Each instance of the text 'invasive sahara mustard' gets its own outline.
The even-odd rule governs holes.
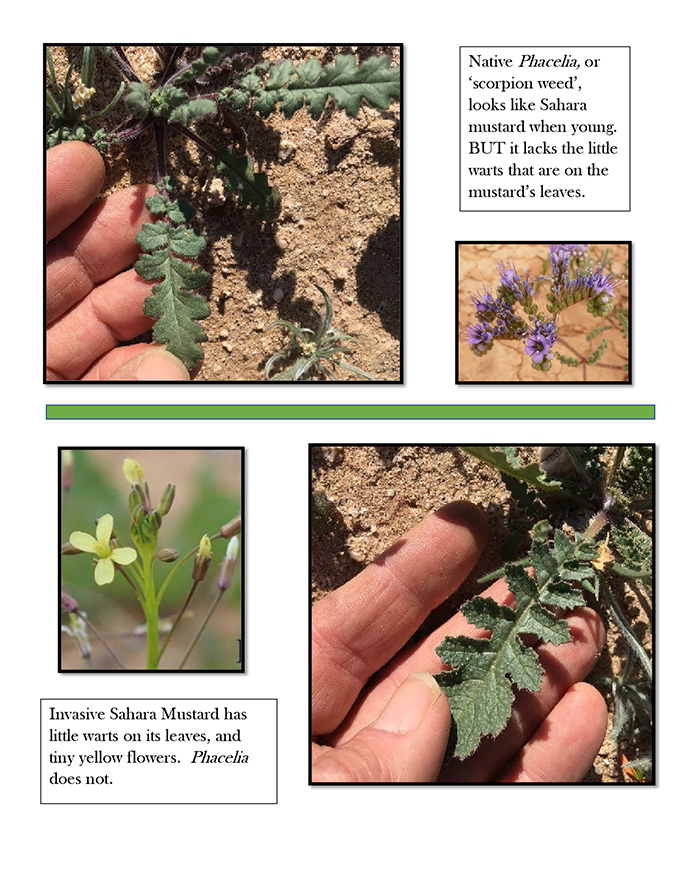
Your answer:
[[[212,541],[220,538],[230,541],[223,562],[228,579],[227,586],[223,586],[223,572],[219,574],[216,592],[216,604],[231,581],[238,552],[241,522],[240,516],[223,525],[211,536],[204,534],[198,545],[181,557],[178,551],[170,547],[158,548],[158,538],[163,519],[173,506],[176,490],[173,484],[167,485],[157,506],[153,508],[150,491],[143,468],[136,460],[127,458],[123,463],[123,474],[130,486],[129,507],[131,517],[130,534],[134,547],[124,546],[114,528],[113,516],[107,512],[96,521],[95,536],[81,531],[71,532],[68,543],[62,546],[62,555],[88,553],[94,555],[94,580],[100,586],[112,584],[117,574],[123,578],[133,591],[144,612],[147,643],[147,669],[158,670],[160,661],[199,584],[205,580],[213,557]],[[160,619],[160,605],[172,581],[192,557],[192,584],[177,618],[171,623]],[[82,621],[88,622],[78,603],[62,592],[62,608],[69,616],[69,625],[62,628],[71,636],[75,636],[83,657],[90,658],[90,649],[82,644],[83,636]],[[208,613],[180,666],[184,664],[214,611],[215,605]],[[72,483],[72,455],[64,459],[68,483]],[[167,563],[173,566],[163,579],[158,579],[158,569]],[[102,641],[117,663],[123,665],[106,643]],[[158,641],[163,630],[166,636],[161,647]]]
[[[590,261],[587,244],[550,244],[548,262],[551,275],[530,276],[529,272],[519,273],[511,262],[500,262],[497,267],[500,282],[495,296],[485,285],[480,294],[469,293],[475,308],[476,323],[470,324],[465,333],[472,352],[481,357],[493,348],[495,340],[518,340],[523,342],[526,354],[531,357],[533,370],[549,371],[554,354],[553,348],[559,336],[558,314],[566,308],[581,301],[586,301],[587,311],[596,317],[608,316],[615,304],[615,290],[625,283],[612,270],[606,271],[607,260],[596,263]],[[551,282],[550,290],[547,294],[546,313],[541,310],[534,299],[542,284]],[[586,363],[596,363],[608,343],[604,340],[600,352],[586,358]],[[558,355],[564,363],[576,366],[581,362]],[[522,313],[516,310],[516,304],[522,309]]]

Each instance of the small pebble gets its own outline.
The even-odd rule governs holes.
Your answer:
[[[280,161],[287,161],[294,155],[297,149],[296,144],[289,140],[281,140],[279,147],[278,153]]]
[[[219,336],[224,339],[228,338],[229,334],[228,329],[224,329],[219,332]]]
[[[272,295],[274,302],[278,303],[282,301],[284,297],[284,292],[282,288],[275,288]]]

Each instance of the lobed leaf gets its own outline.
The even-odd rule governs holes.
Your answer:
[[[189,369],[204,356],[199,344],[207,339],[205,332],[196,322],[207,317],[210,313],[208,302],[193,290],[206,284],[210,276],[195,265],[191,259],[195,259],[206,245],[204,239],[185,224],[186,206],[172,201],[161,192],[145,201],[153,214],[165,214],[169,220],[144,224],[136,240],[144,251],[135,265],[136,272],[146,281],[156,282],[144,305],[144,313],[155,321],[153,336],[156,342],[167,345],[168,350],[182,360]],[[171,224],[172,219],[179,223]]]
[[[312,118],[319,119],[329,98],[333,99],[339,108],[345,110],[348,115],[356,116],[363,101],[381,109],[386,109],[392,100],[400,100],[400,68],[390,66],[390,59],[385,55],[370,57],[359,66],[355,57],[351,55],[338,55],[333,64],[324,67],[314,58],[296,65],[288,59],[271,68],[269,76],[265,81],[255,73],[249,73],[236,82],[236,88],[223,90],[222,96],[237,110],[252,101],[252,106],[263,118],[268,116],[278,107],[289,118],[305,105]]]
[[[524,467],[515,464],[515,459],[507,455],[504,447],[474,446],[460,446],[460,448],[478,459],[487,463],[501,472],[531,485],[542,491],[549,493],[562,493],[562,487],[560,481],[548,480],[545,472],[537,463],[531,463]]]
[[[572,639],[566,621],[555,616],[547,607],[573,608],[584,603],[582,594],[558,577],[559,564],[554,553],[544,545],[535,543],[529,558],[538,578],[533,579],[521,565],[511,565],[505,569],[506,580],[515,600],[515,608],[499,605],[491,598],[474,598],[460,609],[471,625],[491,631],[490,638],[446,637],[435,651],[444,663],[452,668],[435,676],[448,699],[452,714],[452,727],[449,754],[463,759],[474,753],[484,735],[496,736],[505,728],[515,699],[512,686],[537,693],[541,686],[543,671],[536,652],[523,643],[521,635],[532,634],[542,641],[559,645]]]

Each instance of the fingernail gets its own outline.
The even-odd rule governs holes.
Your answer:
[[[400,733],[405,733],[416,729],[422,722],[442,692],[431,674],[422,672],[412,674],[402,683],[372,726],[379,730]]]
[[[135,374],[137,381],[189,381],[189,373],[180,360],[170,353],[161,349],[148,352],[142,356],[136,368]]]

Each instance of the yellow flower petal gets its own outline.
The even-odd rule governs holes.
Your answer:
[[[71,533],[69,540],[73,547],[84,552],[95,553],[98,542],[91,534],[79,531],[76,531]]]
[[[98,560],[95,569],[95,582],[99,585],[105,585],[111,583],[113,580],[115,571],[112,559],[108,558]]]
[[[112,515],[108,514],[105,514],[99,519],[96,530],[96,538],[99,544],[106,545],[109,543],[113,528],[114,521]]]
[[[130,564],[136,560],[137,554],[135,549],[128,547],[121,547],[113,550],[111,555],[112,561],[120,565],[126,565]]]
[[[144,481],[145,475],[143,467],[134,459],[126,458],[123,463],[123,473],[125,477],[130,485],[142,485]]]

